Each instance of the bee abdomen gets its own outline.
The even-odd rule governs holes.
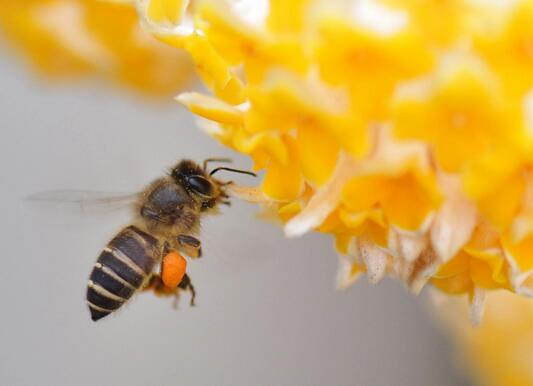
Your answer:
[[[109,242],[100,255],[90,275],[87,292],[87,301],[93,321],[97,321],[122,306],[141,286],[154,267],[157,259],[157,240],[148,234],[133,226],[130,226],[122,230]]]

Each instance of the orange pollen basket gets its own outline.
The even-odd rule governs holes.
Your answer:
[[[162,280],[165,286],[171,288],[177,287],[182,280],[185,274],[187,265],[185,258],[175,251],[170,251],[163,259],[161,270],[161,274]]]

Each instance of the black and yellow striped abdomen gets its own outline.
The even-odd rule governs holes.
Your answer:
[[[143,283],[152,270],[158,258],[158,244],[157,239],[133,226],[129,226],[118,233],[106,246],[98,258],[89,278],[87,293],[87,301],[93,322],[99,320],[117,309],[124,304]]]

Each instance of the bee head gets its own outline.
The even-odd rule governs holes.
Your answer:
[[[224,167],[218,167],[212,170],[208,174],[207,167],[208,161],[231,162],[231,159],[221,158],[212,158],[204,161],[203,168],[191,160],[181,160],[171,171],[171,176],[176,183],[184,187],[189,194],[196,200],[201,202],[203,210],[215,207],[218,202],[229,205],[228,196],[223,190],[223,186],[232,183],[231,181],[227,182],[223,182],[213,177],[213,174],[223,170],[238,173],[246,174],[256,177],[255,173],[248,171]]]
[[[185,189],[193,199],[202,203],[202,207],[209,208],[214,206],[221,193],[221,190],[218,181],[206,174],[206,172],[197,164],[189,160],[182,160],[172,169],[170,175],[174,181]]]

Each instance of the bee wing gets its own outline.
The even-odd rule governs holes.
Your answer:
[[[101,191],[73,190],[51,190],[49,191],[37,192],[26,197],[26,201],[42,204],[53,205],[74,205],[83,210],[87,209],[92,210],[103,210],[128,208],[136,201],[137,195],[136,193],[105,192]]]

